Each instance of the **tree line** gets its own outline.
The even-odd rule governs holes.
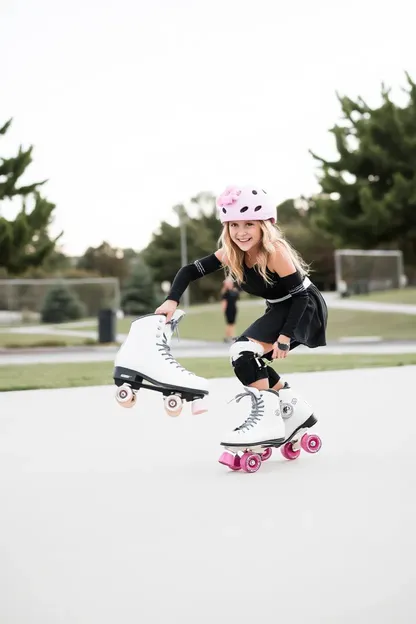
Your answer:
[[[413,283],[416,279],[416,85],[406,73],[406,103],[400,107],[392,100],[390,88],[381,87],[381,105],[372,108],[360,97],[355,100],[337,94],[341,112],[341,121],[328,130],[334,137],[337,154],[335,160],[328,160],[310,150],[311,157],[318,167],[319,193],[309,197],[289,198],[277,207],[279,223],[286,237],[312,266],[313,280],[323,289],[333,288],[335,283],[333,255],[334,249],[345,247],[367,249],[399,249],[403,251],[406,274]],[[52,239],[48,233],[57,206],[41,192],[46,180],[29,184],[21,184],[20,180],[32,161],[33,146],[25,150],[21,146],[14,157],[0,159],[0,273],[9,277],[23,276],[36,277],[60,275],[65,277],[95,275],[118,277],[124,290],[130,292],[130,300],[147,298],[144,292],[150,289],[153,301],[162,298],[160,284],[164,281],[171,281],[181,264],[180,238],[179,227],[163,221],[145,249],[138,251],[131,249],[115,249],[106,241],[96,248],[91,247],[77,260],[67,257],[59,251],[60,234]],[[204,192],[191,199],[196,210],[186,218],[186,234],[189,261],[204,256],[216,248],[221,228],[216,213],[214,195]],[[191,285],[192,301],[205,301],[217,297],[223,274],[215,274]],[[2,207],[12,200],[20,203],[15,219],[5,219]],[[0,139],[9,130],[12,120],[8,120],[0,129]]]

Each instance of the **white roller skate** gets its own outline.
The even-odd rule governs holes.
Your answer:
[[[252,387],[245,387],[245,391],[234,398],[238,402],[244,397],[251,398],[251,411],[248,417],[242,424],[227,435],[221,443],[226,449],[220,457],[219,462],[234,470],[242,470],[246,472],[255,472],[261,467],[261,462],[266,460],[271,456],[273,447],[278,447],[285,442],[285,426],[281,415],[279,393],[271,389],[261,391]]]
[[[284,388],[279,390],[280,401],[282,417],[285,425],[285,442],[281,449],[282,454],[286,459],[293,460],[298,458],[302,449],[309,453],[315,453],[319,451],[322,445],[321,439],[315,434],[308,434],[307,430],[316,424],[317,420],[310,405],[291,389],[286,381]]]
[[[207,410],[202,404],[202,400],[208,393],[208,381],[183,368],[172,355],[170,349],[170,343],[174,329],[184,314],[181,310],[177,310],[170,323],[166,323],[166,316],[153,314],[143,316],[132,322],[129,333],[119,350],[115,359],[113,377],[117,386],[116,399],[122,407],[132,407],[136,399],[136,392],[141,388],[159,391],[164,395],[164,406],[167,413],[172,416],[176,416],[181,413],[184,401],[192,402],[192,413],[197,414]],[[144,379],[151,384],[143,383]]]

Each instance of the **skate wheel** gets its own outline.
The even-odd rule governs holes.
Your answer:
[[[288,442],[281,447],[281,452],[284,458],[290,460],[294,460],[298,458],[300,454],[300,449],[296,450],[294,450],[291,442]]]
[[[273,448],[269,447],[265,449],[264,450],[261,455],[261,460],[264,461],[268,460],[272,455],[273,450],[271,449]]]
[[[240,458],[239,456],[234,454],[229,451],[224,451],[226,452],[223,452],[218,461],[229,468],[234,471],[237,471],[241,469],[240,462]]]
[[[261,459],[260,454],[247,452],[248,453],[244,453],[240,460],[240,464],[242,471],[252,473],[258,471],[261,465]]]
[[[122,407],[129,408],[133,407],[136,401],[136,397],[131,387],[126,384],[124,384],[118,388],[115,395],[117,401]]]
[[[301,445],[302,449],[309,453],[316,453],[320,450],[322,446],[322,442],[318,435],[312,434],[313,435],[304,434],[301,440]]]
[[[177,416],[181,413],[183,405],[182,403],[182,399],[179,395],[173,394],[164,398],[164,406],[166,413],[170,416]]]

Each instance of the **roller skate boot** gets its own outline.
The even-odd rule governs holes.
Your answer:
[[[245,391],[234,398],[238,402],[245,397],[251,398],[251,410],[249,415],[241,425],[225,436],[221,444],[226,449],[220,457],[219,462],[234,470],[243,470],[247,472],[255,472],[260,468],[261,462],[266,460],[271,456],[273,447],[278,447],[285,442],[285,427],[281,416],[279,396],[278,392],[270,389],[261,391],[252,387],[245,387]]]
[[[321,439],[315,434],[308,434],[307,430],[312,427],[318,422],[310,405],[294,392],[286,381],[284,388],[279,390],[281,412],[285,427],[285,442],[280,449],[285,458],[291,460],[295,459],[300,456],[301,449],[309,453],[315,453],[319,451],[322,445]]]
[[[119,350],[115,359],[113,377],[117,386],[116,399],[122,407],[132,407],[136,398],[135,394],[141,388],[162,392],[165,398],[164,403],[166,412],[174,417],[182,411],[183,400],[192,402],[192,412],[196,414],[206,410],[200,401],[208,394],[208,381],[185,369],[173,356],[170,349],[170,343],[173,332],[177,324],[184,314],[177,310],[175,319],[171,323],[166,323],[166,316],[153,314],[143,316],[132,322],[129,333]]]

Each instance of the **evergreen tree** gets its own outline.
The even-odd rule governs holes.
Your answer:
[[[334,252],[334,246],[332,238],[328,233],[316,227],[313,217],[313,207],[310,201],[304,198],[304,206],[300,209],[295,207],[295,201],[290,199],[285,201],[277,207],[278,224],[288,242],[298,251],[311,268],[311,278],[318,287],[324,290],[329,290],[335,286]]]
[[[343,123],[335,126],[331,131],[334,135],[339,158],[330,162],[310,152],[321,164],[320,183],[323,191],[315,198],[313,209],[316,224],[332,236],[335,244],[340,247],[371,248],[399,248],[404,252],[405,260],[410,264],[416,264],[416,85],[406,73],[408,84],[408,101],[405,107],[399,107],[390,99],[390,90],[382,87],[382,105],[373,109],[360,98],[354,101],[347,97],[338,97],[343,115]]]
[[[186,233],[188,264],[211,253],[217,249],[217,242],[222,229],[216,211],[214,197],[210,194],[202,193],[192,199],[198,209],[196,217],[188,216],[186,222]],[[153,234],[152,240],[142,253],[142,257],[151,269],[155,282],[160,283],[164,281],[172,282],[181,265],[180,230],[179,226],[173,226],[166,222],[162,222],[157,232]],[[190,288],[192,302],[205,301],[212,299],[218,299],[224,274],[222,270],[191,283]],[[204,208],[201,206],[203,198]]]
[[[127,282],[121,294],[121,308],[125,314],[130,315],[138,316],[154,312],[157,305],[153,280],[149,269],[143,261],[137,261]]]
[[[32,147],[24,151],[20,146],[17,156],[10,158],[0,158],[0,267],[12,274],[21,274],[31,267],[39,267],[53,251],[60,236],[53,240],[48,236],[48,228],[52,220],[52,214],[56,206],[41,195],[38,189],[45,181],[38,182],[27,185],[19,185],[19,181],[32,161]],[[21,209],[14,220],[9,220],[1,215],[2,205],[16,197],[22,197]],[[11,124],[11,119],[0,130],[0,136],[5,135]]]

